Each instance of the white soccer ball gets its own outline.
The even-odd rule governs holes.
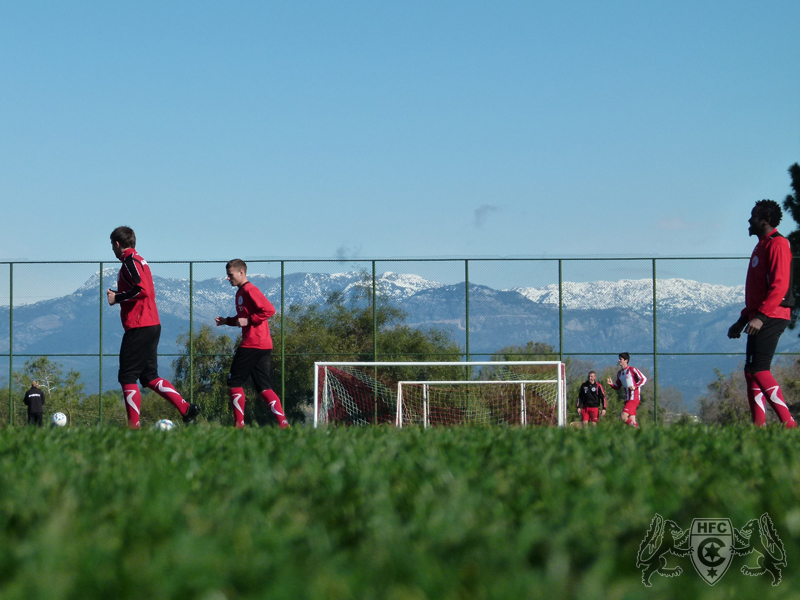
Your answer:
[[[175,427],[174,423],[170,420],[166,419],[161,419],[155,424],[155,428],[161,431],[169,431]]]
[[[62,427],[66,426],[67,422],[67,418],[65,414],[61,412],[56,412],[58,413],[53,414],[50,421],[53,426]]]

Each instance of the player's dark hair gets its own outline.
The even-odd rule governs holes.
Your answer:
[[[618,357],[623,359],[627,361],[625,362],[630,362],[630,354],[626,352],[623,352],[618,355]]]
[[[226,270],[229,269],[239,270],[243,271],[247,274],[247,265],[243,260],[239,259],[231,259],[226,265]]]
[[[595,374],[596,376],[596,372],[592,370],[593,371],[589,371],[588,375]]]
[[[121,248],[135,248],[136,242],[136,237],[132,228],[125,226],[120,226],[113,230],[110,235],[111,243],[118,242]]]
[[[755,203],[754,214],[764,219],[773,227],[777,227],[782,219],[782,210],[779,204],[773,200],[763,199]]]

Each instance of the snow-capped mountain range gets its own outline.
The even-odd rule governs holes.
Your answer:
[[[576,310],[591,310],[617,308],[652,312],[653,304],[653,284],[651,279],[633,280],[626,279],[615,282],[601,281],[584,283],[562,282],[562,300],[564,308]],[[709,312],[733,304],[742,305],[744,301],[744,286],[728,286],[707,284],[690,280],[673,278],[657,280],[657,307],[659,311],[679,312],[690,311]],[[543,288],[519,287],[513,289],[533,302],[558,306],[559,297],[558,285],[553,284]]]
[[[415,275],[386,272],[377,277],[377,292],[382,302],[391,302],[406,310],[411,323],[419,325],[451,325],[456,330],[464,328],[465,283],[445,284]],[[625,279],[617,281],[562,282],[563,307],[569,331],[584,329],[579,322],[592,323],[600,314],[612,312],[627,320],[653,315],[653,285],[650,279],[634,280]],[[477,284],[470,284],[471,329],[482,330],[493,320],[504,319],[506,329],[524,331],[523,322],[547,315],[558,308],[558,286],[553,284],[542,287],[516,287],[498,290]],[[26,345],[56,334],[62,325],[75,319],[90,327],[96,319],[100,273],[96,273],[72,294],[63,297],[15,307],[15,350],[24,351]],[[744,286],[723,286],[682,279],[662,279],[657,281],[658,318],[685,317],[707,318],[719,311],[729,313],[742,307],[744,298]],[[330,273],[293,273],[285,276],[284,302],[286,306],[322,304],[333,294],[341,294],[346,301],[365,301],[372,295],[370,280],[361,272]],[[224,277],[195,281],[192,286],[193,296],[191,304],[196,324],[212,320],[215,316],[232,314],[234,290]],[[154,276],[161,317],[171,316],[181,321],[189,319],[190,301],[190,281]],[[251,273],[250,278],[280,310],[281,278]],[[103,287],[114,287],[117,269],[106,269],[103,275]],[[0,348],[7,337],[8,320],[0,317]],[[113,320],[117,309],[105,306],[108,317]],[[501,346],[520,342],[509,340],[506,344],[497,339]],[[551,337],[544,331],[540,331],[539,338]]]
[[[637,280],[627,279],[616,281],[562,282],[563,308],[571,310],[587,310],[620,309],[653,312],[653,284],[650,278]],[[680,278],[657,279],[658,311],[677,312],[710,312],[730,305],[742,305],[744,301],[744,285],[730,286],[709,284]],[[330,273],[295,273],[286,275],[285,300],[286,304],[323,304],[331,293],[339,292],[347,298],[366,293],[371,294],[371,283],[360,272]],[[377,276],[377,290],[382,299],[401,302],[421,292],[460,286],[450,286],[415,275],[386,272]],[[226,278],[216,278],[194,282],[194,310],[203,313],[217,310],[234,295]],[[160,309],[188,314],[189,281],[182,279],[166,279],[156,277]],[[496,291],[515,292],[535,304],[558,306],[559,292],[557,283],[541,287],[516,287]],[[280,278],[253,273],[250,278],[276,305],[280,299]],[[77,292],[96,290],[99,282],[99,274],[95,274]],[[107,287],[116,277],[116,269],[107,269],[104,275],[104,283]]]

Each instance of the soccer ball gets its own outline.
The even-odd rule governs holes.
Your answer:
[[[160,419],[155,425],[155,429],[162,431],[169,431],[175,427],[174,423],[170,420],[166,419]]]
[[[67,418],[65,414],[61,412],[56,412],[58,413],[53,414],[50,421],[52,426],[62,427],[66,426],[67,422]]]

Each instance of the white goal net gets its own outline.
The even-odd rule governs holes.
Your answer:
[[[489,361],[481,362],[315,362],[314,425],[350,425],[391,424],[397,426],[433,426],[479,424],[506,424],[522,426],[547,425],[565,426],[566,422],[566,385],[564,364],[556,361]]]

